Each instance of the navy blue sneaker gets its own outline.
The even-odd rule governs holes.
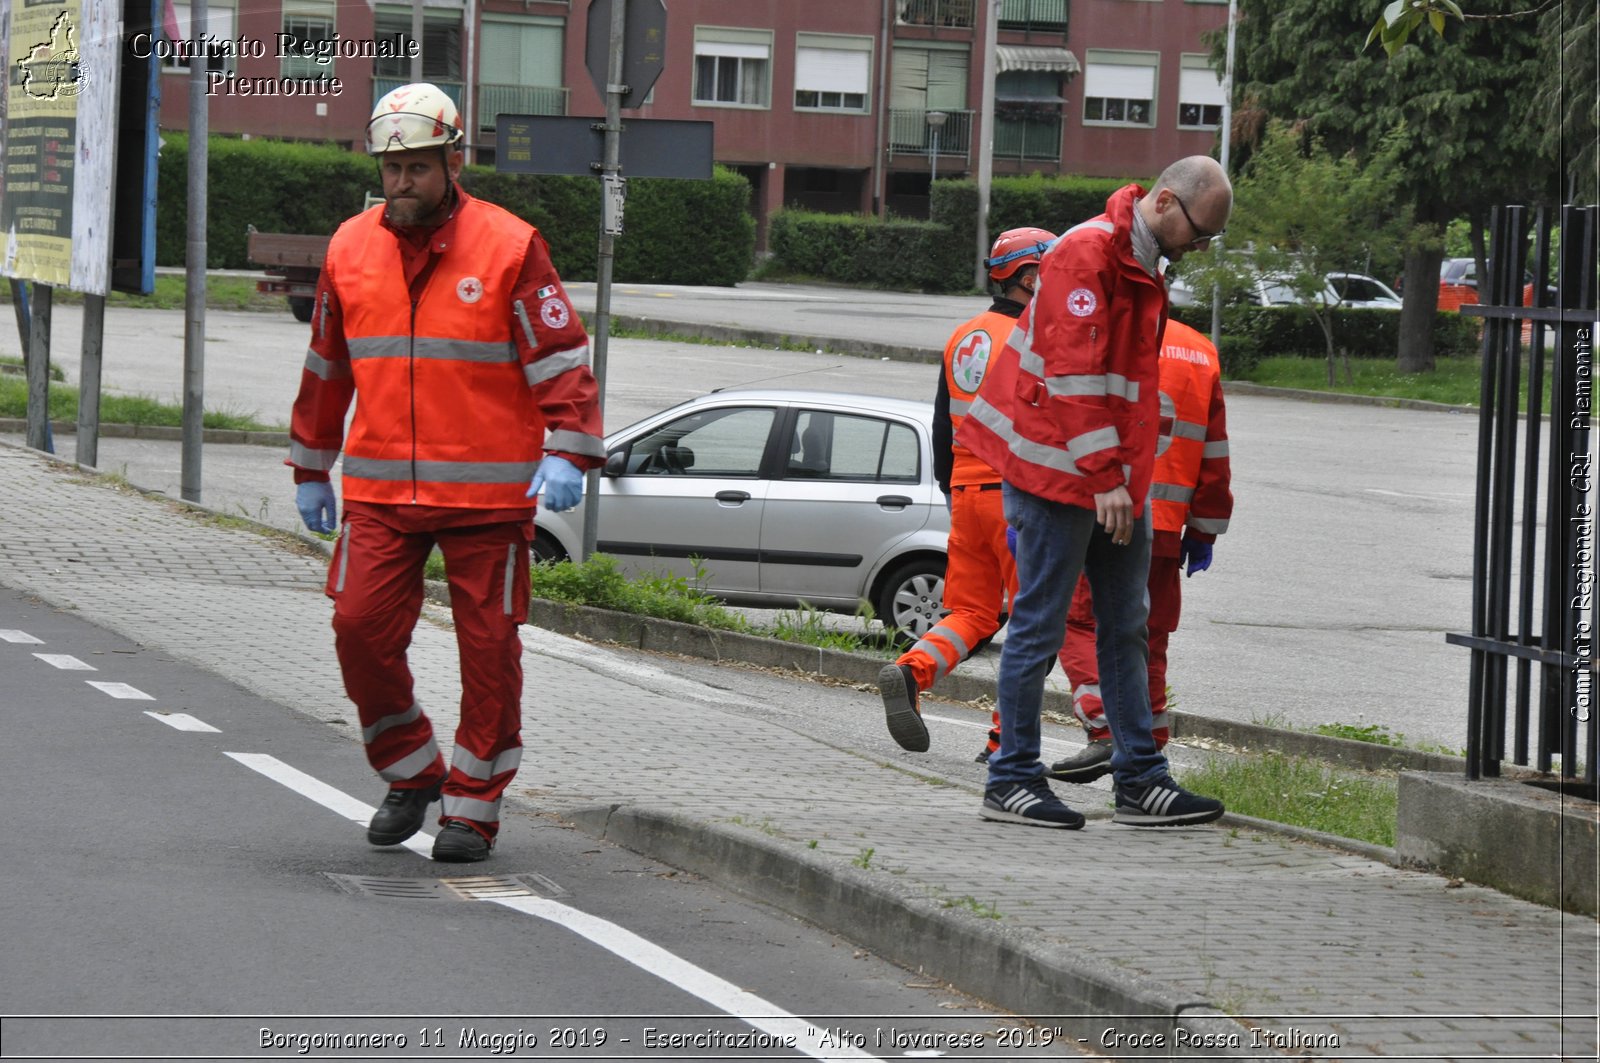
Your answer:
[[[1086,818],[1056,798],[1042,776],[1024,783],[1009,783],[989,788],[986,792],[980,813],[981,817],[993,821],[1018,823],[1031,826],[1070,830],[1083,828]]]
[[[1116,786],[1114,823],[1139,826],[1169,826],[1203,824],[1220,818],[1225,810],[1221,801],[1191,793],[1181,788],[1169,777],[1163,777],[1151,785],[1142,787]]]

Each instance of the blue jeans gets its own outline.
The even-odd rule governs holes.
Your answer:
[[[1016,555],[1018,591],[1012,607],[999,667],[998,704],[1001,722],[1001,748],[989,759],[988,786],[1025,782],[1040,776],[1046,769],[1040,760],[1042,699],[1045,679],[1063,643],[1069,606],[1080,572],[1086,573],[1093,596],[1102,697],[1115,751],[1111,762],[1117,785],[1145,786],[1168,775],[1167,761],[1154,742],[1148,690],[1147,659],[1148,576],[1151,541],[1148,505],[1128,545],[1115,546],[1091,509],[1052,501],[1004,484],[1004,517],[1017,531]]]

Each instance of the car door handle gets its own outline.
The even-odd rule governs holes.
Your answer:
[[[720,503],[736,505],[744,503],[752,497],[748,492],[736,490],[724,490],[716,493],[715,498]]]
[[[901,509],[909,507],[913,501],[910,497],[899,495],[881,495],[876,500],[877,504],[884,508]]]

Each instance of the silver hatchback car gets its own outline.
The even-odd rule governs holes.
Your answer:
[[[607,436],[607,460],[599,482],[597,549],[617,558],[624,572],[661,572],[693,578],[697,563],[705,578],[704,589],[736,605],[791,608],[801,602],[830,611],[853,612],[866,600],[880,619],[915,639],[940,618],[949,522],[944,500],[933,478],[931,440],[932,405],[925,403],[852,394],[776,389],[718,391],[680,404]],[[535,559],[561,560],[581,553],[582,509],[557,514],[540,508],[536,518]]]

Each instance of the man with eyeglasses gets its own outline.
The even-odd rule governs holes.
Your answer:
[[[333,601],[335,644],[347,694],[356,705],[369,764],[391,788],[367,828],[370,845],[398,846],[422,828],[430,802],[442,801],[434,860],[471,863],[488,857],[497,835],[502,794],[520,765],[523,672],[518,626],[527,618],[534,496],[556,511],[571,509],[582,500],[583,472],[604,460],[598,388],[589,366],[588,340],[537,230],[509,212],[470,196],[457,183],[464,159],[460,118],[450,97],[433,84],[396,87],[378,102],[367,128],[367,150],[376,160],[386,202],[345,221],[330,242],[316,297],[311,340],[289,431],[298,509],[311,531],[334,531],[337,506],[328,474],[341,455],[345,511],[325,591]],[[414,688],[405,653],[423,601],[423,565],[436,544],[443,553],[461,665],[462,707],[448,766]],[[360,393],[347,435],[346,412]]]
[[[1221,817],[1222,803],[1179,788],[1154,740],[1147,683],[1147,585],[1151,546],[1149,495],[1160,423],[1159,356],[1168,305],[1160,260],[1176,261],[1222,234],[1232,210],[1232,186],[1220,165],[1209,157],[1190,156],[1168,166],[1149,192],[1132,183],[1111,195],[1104,213],[1069,230],[1042,259],[1038,291],[1004,347],[995,357],[957,438],[1002,476],[1005,518],[1016,530],[1017,589],[998,673],[1001,748],[990,758],[982,818],[1059,829],[1082,828],[1085,818],[1053,795],[1040,760],[1040,721],[1044,680],[1063,641],[1069,606],[1080,572],[1088,577],[1094,605],[1101,693],[1114,747],[1115,822],[1139,826],[1198,825]]]

